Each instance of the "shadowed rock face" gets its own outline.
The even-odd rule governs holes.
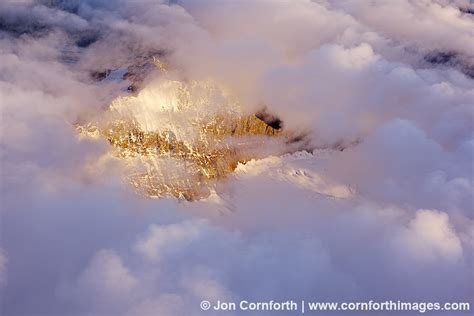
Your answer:
[[[75,125],[81,136],[104,138],[112,145],[114,156],[123,161],[128,173],[125,177],[138,193],[153,198],[168,196],[190,200],[197,200],[207,197],[214,190],[218,180],[233,172],[239,163],[244,163],[252,159],[281,154],[285,151],[283,144],[291,140],[290,134],[284,134],[281,120],[262,111],[258,114],[245,115],[240,112],[238,104],[223,98],[217,106],[215,102],[216,98],[223,97],[219,89],[206,83],[183,83],[169,80],[160,88],[167,90],[167,94],[145,90],[134,96],[118,97],[104,114],[93,122]],[[160,90],[159,86],[153,89]]]
[[[263,110],[257,113],[256,112],[256,117],[260,119],[270,126],[271,127],[275,129],[279,129],[282,128],[283,122],[277,117],[270,114],[265,111],[267,110]]]
[[[425,60],[430,63],[435,64],[448,64],[455,63],[457,58],[455,52],[431,52],[425,56]]]
[[[464,59],[458,53],[450,51],[451,52],[435,51],[425,55],[424,60],[431,64],[448,66],[456,68],[464,74],[470,78],[474,78],[474,66]]]
[[[472,8],[466,7],[461,7],[460,10],[462,13],[474,15],[474,8],[470,7]]]
[[[17,37],[24,34],[28,34],[34,36],[41,36],[46,34],[50,30],[49,26],[39,21],[29,21],[25,18],[20,16],[18,18],[14,19],[10,17],[6,16],[0,16],[0,31],[6,32],[13,36]]]

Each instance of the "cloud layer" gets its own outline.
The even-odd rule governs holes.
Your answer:
[[[408,301],[473,301],[473,181],[474,19],[472,2],[465,0],[337,1],[109,1],[90,0],[84,1],[5,1],[0,4],[1,205],[0,290],[1,315],[200,315],[200,300],[273,300],[352,301],[398,299]],[[121,80],[94,81],[89,74],[110,69],[116,74],[138,60],[158,53],[169,66],[170,77],[180,80],[212,80],[241,101],[249,114],[263,107],[283,120],[285,128],[306,135],[312,151],[250,161],[220,183],[218,191],[202,202],[184,202],[173,199],[149,200],[136,196],[122,180],[123,166],[117,161],[105,158],[111,150],[105,141],[79,138],[73,126],[77,120],[102,112],[130,84]],[[158,74],[151,72],[142,84],[151,89]]]

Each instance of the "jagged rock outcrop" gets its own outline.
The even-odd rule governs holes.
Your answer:
[[[244,163],[249,160],[272,151],[270,138],[288,140],[289,136],[283,132],[282,123],[279,119],[262,111],[256,114],[245,115],[238,111],[238,106],[232,102],[223,101],[217,105],[213,103],[220,93],[217,88],[206,83],[184,83],[171,81],[162,86],[172,92],[172,101],[160,103],[160,99],[170,98],[169,94],[150,101],[147,90],[137,96],[120,97],[113,102],[103,117],[94,122],[75,125],[81,135],[105,138],[114,147],[116,157],[126,162],[130,174],[126,176],[130,184],[141,194],[148,197],[172,196],[189,200],[195,200],[208,196],[218,180],[233,172],[239,163]],[[162,124],[158,123],[166,116],[171,116]],[[281,154],[280,149],[274,149],[274,154]]]

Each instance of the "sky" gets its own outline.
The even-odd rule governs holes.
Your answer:
[[[223,313],[200,310],[199,302],[252,300],[366,301],[470,302],[474,306],[474,233],[473,166],[474,144],[474,2],[467,0],[340,0],[216,1],[105,0],[7,0],[0,3],[0,315],[239,315],[239,311]],[[172,198],[151,199],[136,194],[125,180],[126,168],[119,160],[110,158],[112,148],[105,140],[81,137],[73,125],[80,119],[100,116],[115,98],[127,95],[127,83],[120,79],[99,81],[91,79],[91,72],[112,69],[117,73],[144,57],[160,54],[173,80],[212,81],[240,102],[243,113],[254,113],[262,108],[282,120],[284,129],[305,137],[305,151],[297,151],[288,144],[284,154],[267,154],[262,148],[258,158],[238,166],[236,170],[218,183],[218,190],[205,199],[193,202]],[[163,79],[154,71],[145,78],[136,102],[149,108],[149,91],[161,92]],[[175,166],[162,171],[171,175],[181,171]],[[214,100],[205,106],[213,110],[220,101]]]

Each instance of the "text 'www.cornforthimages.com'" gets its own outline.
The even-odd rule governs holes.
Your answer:
[[[201,309],[207,311],[248,311],[252,312],[259,311],[298,311],[302,314],[321,311],[407,311],[412,311],[422,313],[433,311],[470,311],[470,304],[466,302],[447,302],[443,303],[437,302],[410,302],[394,301],[390,300],[382,302],[371,301],[363,302],[312,302],[303,300],[299,301],[290,300],[282,302],[273,301],[257,302],[244,300],[236,302],[222,301],[218,300],[214,302],[203,300],[200,304]]]

